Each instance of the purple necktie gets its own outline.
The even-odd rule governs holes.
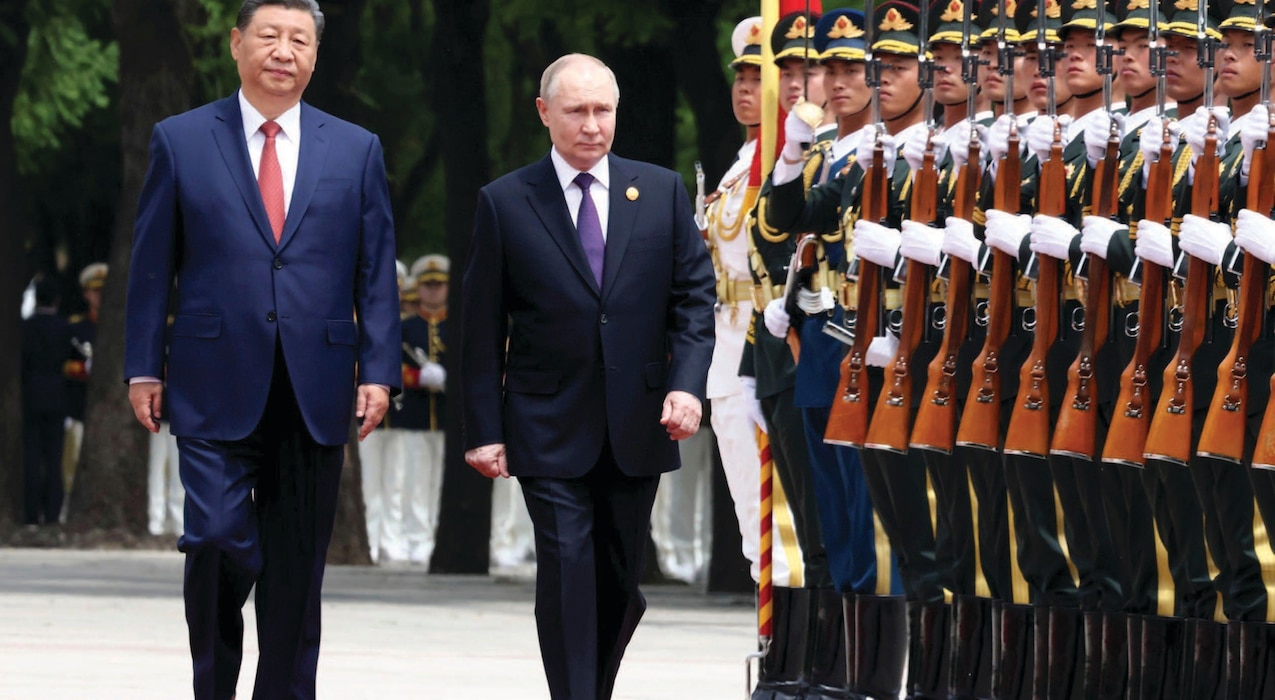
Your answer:
[[[582,172],[575,177],[574,182],[582,191],[582,198],[577,218],[577,228],[583,248],[599,288],[601,287],[605,246],[602,229],[598,212],[589,190],[595,179],[590,173]]]

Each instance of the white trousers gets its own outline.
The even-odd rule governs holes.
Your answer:
[[[359,445],[359,449],[369,548],[374,563],[406,561],[408,557],[407,543],[404,534],[404,507],[407,460],[404,449],[405,437],[410,431],[393,428],[382,428],[372,431]]]
[[[652,538],[656,548],[660,569],[666,576],[689,583],[699,583],[705,580],[709,555],[711,551],[711,513],[712,437],[707,430],[701,430],[695,436],[678,442],[682,465],[680,469],[662,475],[652,511]]]
[[[760,462],[753,421],[748,417],[746,403],[740,393],[712,399],[710,417],[741,532],[743,554],[750,562],[750,573],[755,582],[759,580],[760,568]],[[772,529],[772,584],[778,586],[788,586],[791,574],[790,564],[778,525],[779,517],[774,517]],[[798,562],[800,560],[796,542],[788,542]],[[778,478],[776,474],[772,483],[778,486]]]
[[[172,436],[167,422],[161,422],[159,432],[150,434],[148,448],[148,530],[153,535],[173,534],[181,535],[184,527],[184,488],[179,477],[179,461],[176,437]]]
[[[494,568],[510,567],[534,561],[534,531],[519,482],[516,478],[497,478],[493,480],[490,549],[490,565]]]
[[[437,525],[443,473],[445,440],[443,430],[431,431],[403,431],[407,434],[406,451],[410,456],[406,487],[408,493],[404,524],[410,562],[417,564],[428,565],[433,551]]]

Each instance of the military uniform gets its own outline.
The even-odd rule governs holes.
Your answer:
[[[403,400],[398,425],[402,429],[406,462],[404,491],[405,495],[403,532],[406,539],[410,561],[414,564],[427,565],[433,552],[443,477],[446,405],[444,361],[446,349],[444,338],[447,316],[446,307],[436,310],[425,309],[423,293],[420,313],[401,322],[405,357]],[[417,286],[448,283],[449,259],[440,255],[426,255],[412,264],[411,275]],[[408,354],[412,361],[406,362]]]

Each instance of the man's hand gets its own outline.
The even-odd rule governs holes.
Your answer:
[[[467,450],[465,454],[465,462],[481,474],[489,478],[502,477],[507,478],[509,477],[505,445],[501,443],[494,443]]]
[[[151,433],[159,433],[159,420],[162,415],[162,400],[163,386],[161,382],[155,381],[146,381],[129,384],[129,401],[139,422]]]
[[[660,423],[665,426],[670,438],[674,440],[680,440],[688,438],[695,434],[699,428],[702,411],[702,406],[700,400],[690,393],[679,391],[670,391],[664,401]]]
[[[376,427],[381,421],[387,412],[389,404],[389,392],[382,386],[371,384],[362,384],[357,387],[356,412],[356,417],[361,419],[359,431],[359,441],[365,439]]]

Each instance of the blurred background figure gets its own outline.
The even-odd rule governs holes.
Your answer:
[[[78,462],[83,438],[88,379],[92,368],[93,343],[96,339],[96,329],[108,267],[105,263],[96,262],[87,266],[81,271],[78,279],[86,309],[83,314],[76,314],[69,319],[71,338],[71,355],[63,365],[67,383],[67,418],[65,422],[65,436],[62,463],[62,472],[65,494],[71,491]],[[65,498],[59,520],[64,523],[67,515],[67,501]]]
[[[428,565],[434,547],[443,472],[446,373],[443,367],[445,348],[443,338],[446,321],[450,262],[446,255],[430,254],[415,260],[410,272],[417,285],[418,303],[416,315],[402,319],[402,330],[405,354],[411,353],[417,370],[413,373],[405,369],[400,424],[404,431],[407,480],[404,525],[410,560],[413,564]]]
[[[490,565],[492,569],[510,568],[534,562],[535,553],[533,528],[518,479],[493,479],[490,549]]]
[[[67,389],[63,371],[65,362],[70,356],[70,329],[67,320],[58,313],[59,298],[53,279],[41,277],[34,282],[35,310],[22,324],[21,366],[24,472],[23,476],[24,504],[24,523],[29,526],[58,524],[64,494],[61,468],[64,445],[64,422],[67,416]]]
[[[651,535],[655,545],[660,570],[666,577],[691,584],[705,583],[711,543],[712,505],[711,479],[717,443],[710,427],[707,407],[700,429],[695,435],[679,442],[682,469],[665,473],[661,477],[652,512]]]
[[[148,531],[153,535],[182,535],[184,530],[183,518],[185,493],[180,477],[177,438],[171,434],[165,413],[159,424],[159,431],[148,435]]]

